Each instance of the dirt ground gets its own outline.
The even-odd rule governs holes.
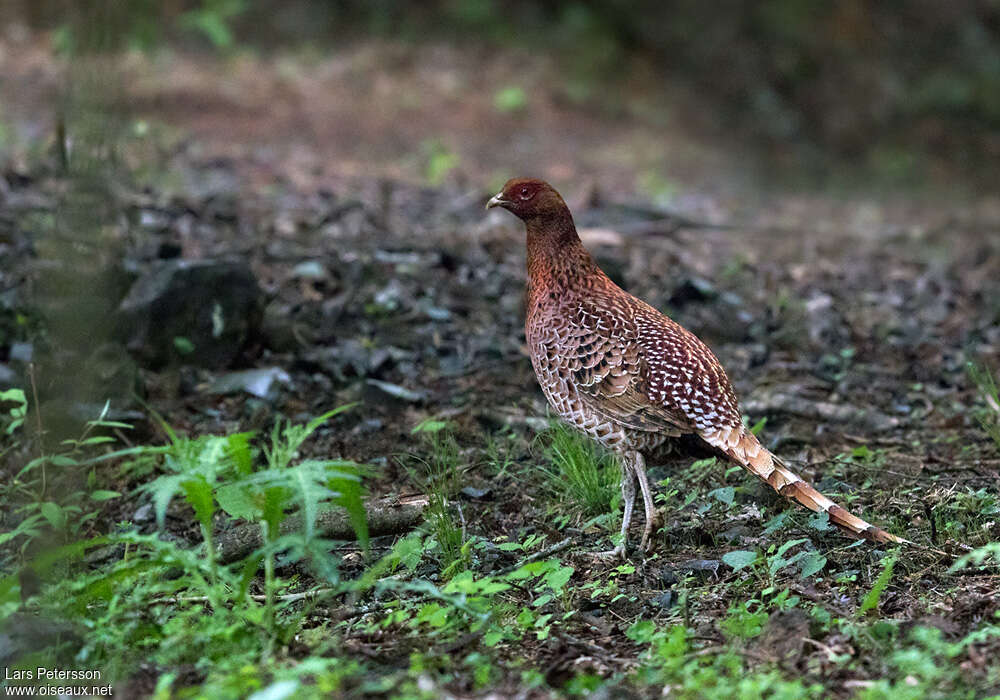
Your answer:
[[[585,242],[613,278],[705,339],[728,370],[751,424],[765,418],[763,441],[821,488],[837,494],[867,519],[921,544],[945,547],[999,540],[997,520],[967,516],[968,494],[996,494],[1000,456],[975,419],[983,401],[967,376],[966,361],[1000,368],[1000,197],[969,182],[942,182],[949,168],[929,172],[921,189],[908,191],[838,179],[828,190],[797,183],[785,154],[761,154],[729,137],[696,94],[659,87],[642,70],[597,101],[574,102],[554,62],[535,56],[450,46],[368,43],[326,52],[221,58],[164,53],[154,58],[130,57],[115,68],[114,98],[127,115],[129,177],[115,196],[130,223],[123,238],[128,260],[141,267],[161,257],[248,259],[267,297],[262,329],[231,365],[236,369],[280,367],[290,378],[268,399],[204,391],[225,369],[141,369],[145,399],[176,429],[193,434],[264,428],[278,415],[298,419],[358,401],[308,448],[372,465],[371,496],[414,493],[405,457],[425,449],[411,432],[423,419],[448,420],[466,460],[461,483],[482,495],[461,502],[469,531],[487,540],[541,533],[554,543],[570,533],[575,547],[561,554],[584,582],[606,580],[608,565],[587,555],[608,545],[608,530],[572,520],[560,531],[554,507],[523,484],[542,457],[535,438],[548,415],[523,346],[524,245],[522,225],[504,212],[482,210],[485,199],[508,175],[531,174],[551,180],[569,200]],[[633,668],[636,651],[623,632],[637,615],[670,616],[662,598],[694,561],[716,562],[713,570],[692,574],[690,626],[712,640],[745,575],[718,565],[725,551],[770,546],[803,535],[808,518],[737,472],[690,472],[698,450],[684,446],[651,466],[652,479],[682,490],[663,506],[655,553],[619,581],[626,600],[585,610],[587,621],[517,651],[552,669],[550,684],[573,668],[608,674]],[[57,193],[61,179],[30,164],[52,142],[63,75],[47,50],[24,37],[6,40],[0,51],[0,114],[9,126],[8,198]],[[934,626],[958,640],[998,610],[998,575],[947,576],[947,563],[921,552],[902,560],[880,608],[889,618]],[[781,659],[783,673],[813,678],[844,698],[881,672],[880,660],[858,658],[851,666],[826,666],[828,654],[851,653],[851,640],[828,637],[782,657],[782,645],[801,631],[801,621],[787,620],[766,634],[754,653]],[[795,594],[834,610],[851,610],[879,571],[877,553],[830,533],[807,532],[837,571],[856,571],[856,581],[783,580]],[[385,668],[405,664],[412,640],[359,636],[344,648]],[[28,283],[38,272],[29,250],[10,243],[4,253],[4,288]],[[987,641],[960,659],[968,673],[985,677],[999,647]],[[486,443],[501,437],[513,469],[499,475],[487,467]],[[735,486],[739,495],[733,507],[698,510],[712,488]],[[495,95],[510,84],[524,87],[524,106],[498,109]],[[768,520],[787,509],[792,516],[781,532],[763,533]],[[693,505],[681,505],[690,490],[701,493]],[[512,675],[500,687],[517,689]]]

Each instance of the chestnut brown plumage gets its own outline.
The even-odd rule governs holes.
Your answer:
[[[624,507],[621,543],[615,551],[623,554],[636,496],[635,481],[640,485],[646,520],[640,547],[646,548],[656,516],[642,455],[670,438],[692,433],[771,486],[775,491],[816,512],[827,512],[830,522],[849,534],[876,542],[908,542],[855,516],[814,489],[765,448],[743,424],[735,393],[720,362],[702,341],[659,311],[621,289],[599,268],[578,237],[570,211],[559,194],[547,182],[520,177],[509,181],[486,207],[503,207],[524,221],[527,234],[528,291],[525,332],[533,367],[546,399],[561,418],[617,453],[623,469],[622,487]]]

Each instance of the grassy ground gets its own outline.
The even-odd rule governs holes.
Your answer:
[[[3,282],[19,293],[4,309],[3,358],[15,367],[14,344],[60,348],[59,319],[35,292],[54,274],[69,210],[117,247],[73,247],[78,273],[115,256],[141,269],[168,249],[187,258],[244,256],[266,289],[265,324],[234,362],[243,367],[281,367],[290,379],[265,398],[209,389],[224,371],[177,365],[128,373],[102,354],[102,386],[123,385],[107,414],[85,405],[93,424],[62,444],[32,408],[67,381],[42,361],[5,398],[0,650],[9,669],[97,669],[122,697],[553,696],[601,692],[608,696],[745,697],[974,698],[998,694],[998,401],[989,373],[1000,365],[1000,236],[995,197],[937,200],[903,193],[879,198],[763,191],[725,164],[724,147],[684,144],[660,124],[567,106],[544,89],[545,64],[528,63],[529,101],[516,115],[492,98],[513,75],[502,58],[366,46],[298,71],[302,57],[219,65],[169,56],[185,69],[153,81],[158,65],[139,67],[115,169],[62,172],[43,144],[17,151],[0,191],[11,214]],[[841,538],[823,519],[789,506],[743,473],[687,442],[648,462],[662,519],[652,554],[618,562],[592,556],[613,546],[620,518],[615,464],[549,421],[522,347],[523,232],[502,215],[481,212],[489,182],[515,166],[566,183],[585,240],[614,278],[704,337],[724,362],[762,439],[823,490],[869,520],[921,544],[973,553],[956,562],[924,552],[881,549]],[[426,495],[424,515],[369,538],[361,519],[362,503]],[[364,66],[384,65],[386,112],[374,113]],[[257,536],[248,556],[229,559],[231,533],[247,525]],[[408,114],[402,159],[387,114]],[[336,539],[324,533],[324,512],[348,516]],[[424,103],[402,88],[416,80],[440,92]],[[484,75],[487,91],[464,101],[461,87]],[[645,165],[658,159],[681,164],[672,179]],[[735,228],[675,225],[675,214]],[[279,107],[288,94],[299,96],[297,111]],[[126,403],[133,385],[140,387],[144,403]],[[266,90],[244,90],[253,75]]]

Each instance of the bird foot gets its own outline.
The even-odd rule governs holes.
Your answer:
[[[626,562],[627,558],[627,553],[624,544],[620,544],[612,550],[599,551],[590,553],[592,557],[599,559],[606,560],[616,559],[619,558]]]
[[[660,529],[663,525],[663,518],[659,511],[654,511],[653,518],[646,523],[640,542],[640,550],[646,553],[651,553],[654,548],[652,538],[652,534]]]

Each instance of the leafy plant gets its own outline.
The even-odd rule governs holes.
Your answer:
[[[763,627],[768,618],[768,614],[763,608],[759,601],[754,600],[734,604],[728,609],[729,614],[720,625],[723,632],[730,638],[749,639],[757,636],[763,631]]]
[[[80,437],[62,441],[59,451],[34,458],[18,471],[11,482],[3,486],[3,493],[20,519],[12,531],[0,534],[0,544],[20,539],[22,551],[46,530],[54,532],[65,542],[85,530],[97,514],[96,503],[119,497],[119,492],[97,488],[97,479],[87,455],[93,448],[115,441],[111,436],[92,434],[99,429],[132,429],[128,424],[106,420],[110,405],[106,403],[98,419],[87,422]],[[11,411],[15,421],[23,421],[28,406],[20,390],[13,390],[19,406]]]
[[[746,550],[729,551],[722,556],[722,561],[734,569],[734,571],[739,571],[754,564],[758,558],[757,552]]]
[[[949,573],[954,573],[965,569],[972,565],[981,565],[986,561],[990,559],[1000,564],[1000,542],[990,542],[967,553],[955,561],[949,569]]]
[[[76,54],[119,50],[124,49],[151,51],[159,47],[173,29],[203,35],[216,50],[228,50],[235,44],[231,23],[248,8],[248,0],[202,0],[180,13],[153,0],[132,0],[126,3],[114,3],[86,6],[75,16],[78,21],[64,23],[54,32],[53,43],[59,52]]]
[[[985,432],[989,435],[999,450],[1000,448],[1000,394],[993,373],[984,367],[969,361],[966,366],[968,374],[978,389],[985,406],[984,408],[976,412],[976,416]]]
[[[165,454],[164,465],[170,472],[142,487],[153,497],[158,525],[162,528],[168,504],[177,494],[181,494],[194,511],[203,537],[210,584],[218,581],[220,576],[214,539],[214,517],[218,509],[235,518],[241,518],[260,525],[263,545],[250,559],[251,563],[262,561],[264,566],[265,613],[264,624],[273,641],[277,636],[275,605],[276,578],[275,565],[277,555],[283,551],[289,562],[308,557],[323,579],[335,579],[336,574],[321,542],[315,537],[315,523],[322,506],[338,506],[346,509],[362,544],[367,545],[367,532],[361,499],[359,469],[355,463],[345,460],[306,460],[293,465],[301,446],[323,423],[352,406],[346,405],[319,416],[302,426],[278,422],[263,449],[264,467],[257,469],[249,433],[238,433],[223,437],[205,436],[194,439],[180,438],[169,426],[163,425],[171,440],[171,449]],[[293,506],[301,513],[302,530],[293,534],[282,534],[281,526]],[[211,591],[207,596],[214,609],[222,603]],[[257,568],[249,564],[246,573],[252,574]]]
[[[524,89],[519,86],[513,85],[499,89],[494,96],[494,107],[501,112],[515,112],[525,109],[527,105],[528,99]]]
[[[896,561],[896,556],[887,556],[884,561],[882,570],[876,579],[871,589],[864,597],[858,611],[858,615],[861,616],[868,612],[877,608],[882,595],[887,587],[891,579]]]
[[[621,474],[616,458],[591,440],[560,423],[554,423],[546,435],[547,444],[544,452],[547,464],[542,467],[549,489],[561,499],[570,503],[584,516],[606,515],[612,508],[619,495]]]
[[[439,553],[443,576],[447,577],[467,567],[471,556],[471,544],[467,537],[466,527],[460,505],[451,502],[458,490],[459,480],[460,449],[447,424],[441,421],[425,421],[414,428],[413,433],[420,436],[428,452],[426,457],[411,456],[411,464],[407,466],[411,476],[428,496],[429,502],[426,513],[429,532]]]
[[[196,31],[208,39],[214,48],[222,50],[229,49],[235,44],[230,22],[245,11],[247,6],[247,0],[202,0],[202,4],[198,7],[184,12],[178,19],[178,25],[182,28]]]
[[[825,556],[813,550],[804,549],[788,556],[789,550],[810,541],[806,538],[801,538],[783,543],[779,546],[771,545],[763,558],[768,578],[772,583],[779,572],[796,564],[801,578],[809,578],[823,569],[827,561]],[[735,550],[722,555],[722,561],[732,567],[735,572],[753,565],[759,561],[760,557],[757,552],[746,550]]]
[[[27,400],[24,391],[16,388],[12,388],[4,391],[0,391],[0,403],[13,403],[17,405],[9,409],[9,413],[10,419],[4,431],[6,435],[12,435],[24,422],[27,411]]]
[[[443,183],[449,173],[458,166],[460,160],[458,154],[451,150],[441,141],[436,138],[423,142],[422,146],[425,162],[424,172],[427,182],[434,187]]]

